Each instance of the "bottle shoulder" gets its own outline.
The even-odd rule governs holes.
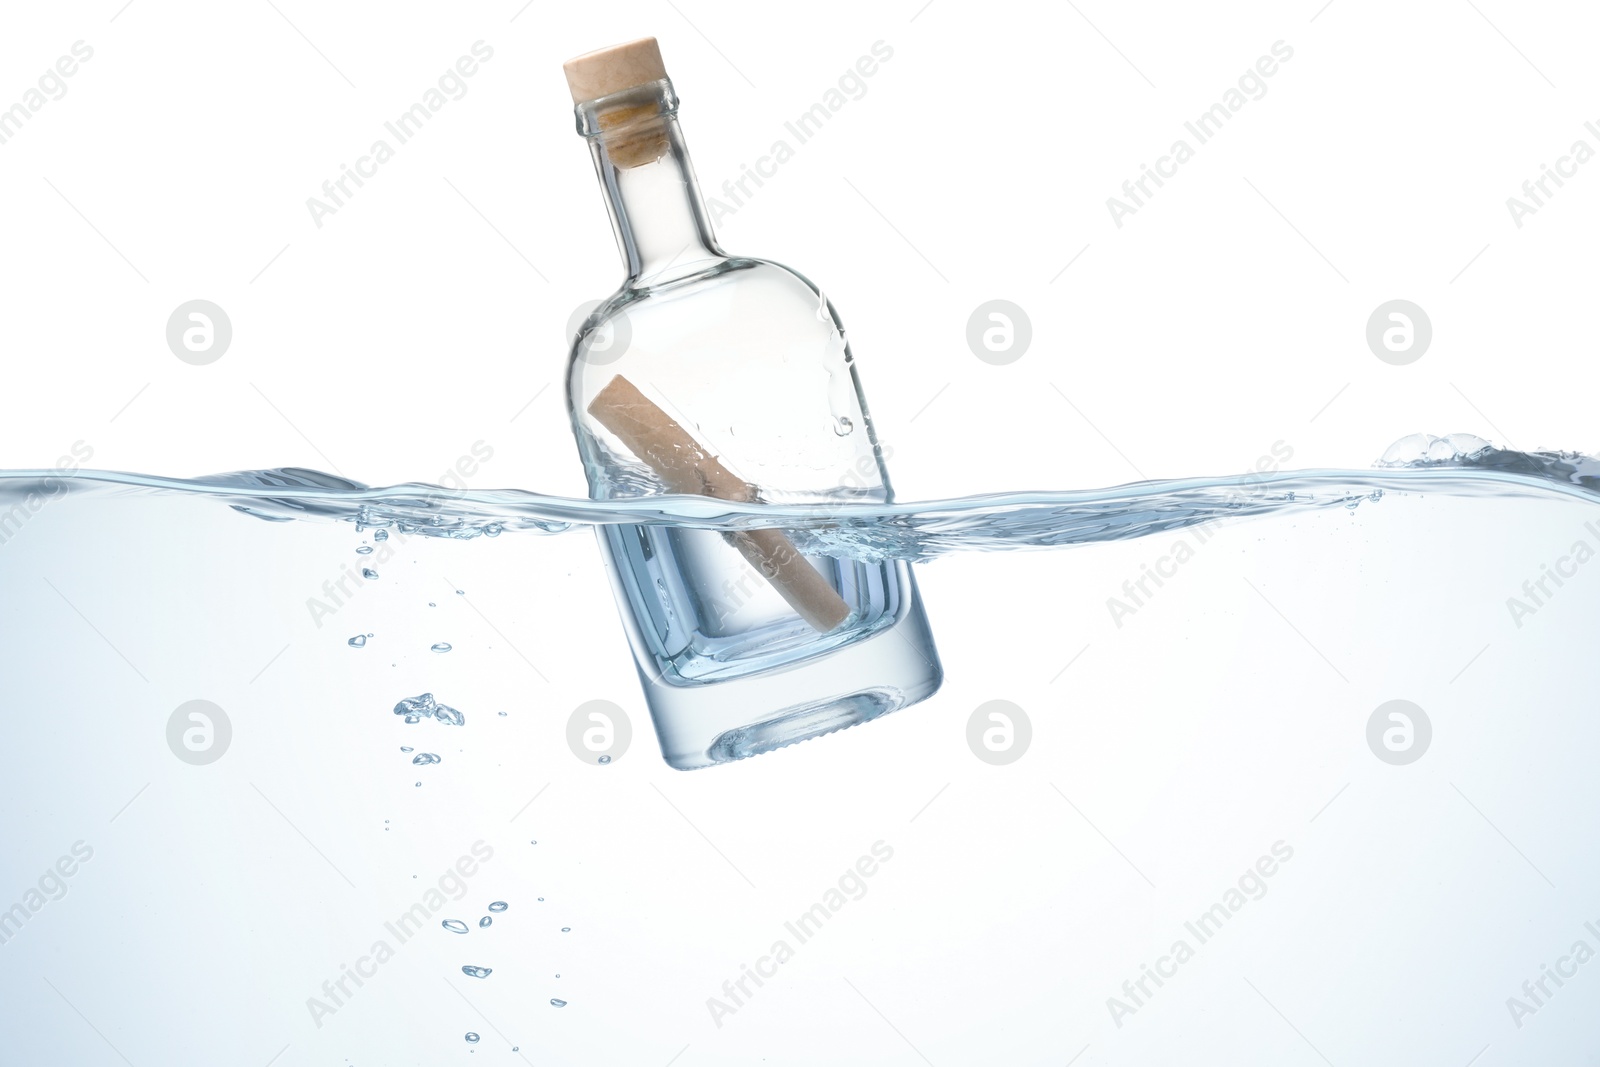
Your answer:
[[[826,349],[848,364],[852,359],[838,312],[815,283],[795,269],[773,261],[751,257],[728,257],[711,267],[657,284],[626,284],[595,306],[569,338],[569,369],[575,375],[623,361],[623,356],[695,360],[703,365],[719,351],[752,365],[790,358],[800,350]]]
[[[759,298],[779,302],[786,299],[798,307],[813,308],[822,305],[837,324],[837,316],[818,285],[795,268],[771,260],[746,256],[730,256],[687,274],[658,279],[645,279],[625,284],[599,303],[591,317],[599,324],[621,315],[637,318],[652,314],[655,310],[713,294],[739,293],[744,299]]]
[[[710,269],[658,286],[624,287],[598,306],[575,341],[568,376],[568,406],[594,491],[608,495],[651,490],[652,478],[629,465],[629,447],[594,414],[593,406],[620,377],[749,484],[760,487],[765,499],[887,498],[888,487],[871,422],[842,327],[820,288],[796,270],[770,260],[733,256]]]

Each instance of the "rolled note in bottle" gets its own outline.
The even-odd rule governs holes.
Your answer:
[[[654,38],[647,38],[580,56],[564,65],[580,132],[588,142],[627,274],[621,286],[589,314],[572,341],[567,404],[592,498],[604,499],[692,493],[731,501],[835,508],[842,503],[882,504],[893,499],[881,449],[861,391],[855,361],[833,307],[806,277],[770,261],[725,254],[716,242],[679,126],[677,97]],[[600,541],[664,756],[672,766],[688,769],[750,756],[867,721],[932,695],[943,677],[911,568],[905,561],[802,552],[784,530],[762,528],[732,534],[657,524],[602,526]]]
[[[596,395],[587,411],[626,444],[635,455],[649,466],[674,493],[699,494],[735,501],[753,501],[757,495],[752,487],[727,469],[672,418],[620,374]],[[831,631],[849,616],[851,608],[781,530],[761,529],[729,534],[730,541],[800,616],[821,633]]]

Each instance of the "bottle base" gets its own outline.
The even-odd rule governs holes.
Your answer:
[[[787,667],[703,685],[681,686],[639,672],[666,763],[678,769],[692,770],[748,758],[874,720],[928,698],[940,688],[944,676],[910,568],[901,561],[895,565],[904,595],[898,614],[889,625],[860,640]]]
[[[713,741],[707,753],[712,763],[728,762],[761,754],[867,722],[898,709],[905,704],[904,695],[897,690],[870,691],[791,710],[764,722],[727,731]]]

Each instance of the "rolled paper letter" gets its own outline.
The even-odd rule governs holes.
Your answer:
[[[686,430],[620,374],[596,394],[587,411],[654,472],[671,492],[744,502],[756,500],[755,490],[706,451]],[[831,632],[847,618],[852,610],[830,583],[812,566],[787,535],[775,528],[733,532],[728,539],[803,619],[820,632]]]

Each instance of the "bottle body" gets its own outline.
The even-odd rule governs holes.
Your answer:
[[[594,410],[609,385],[624,378],[656,415],[725,470],[753,501],[817,507],[890,501],[891,489],[848,345],[832,307],[805,277],[769,261],[724,256],[712,240],[671,111],[658,131],[667,146],[659,159],[617,167],[597,136],[596,157],[630,277],[590,315],[574,342],[568,374],[568,403],[592,498],[609,499],[717,489],[685,488]],[[933,694],[943,677],[911,569],[904,561],[872,562],[808,552],[803,530],[778,535],[819,574],[838,613],[822,623],[796,607],[783,586],[733,534],[658,525],[600,526],[599,537],[664,756],[675,767],[689,769],[753,755],[878,717]]]

